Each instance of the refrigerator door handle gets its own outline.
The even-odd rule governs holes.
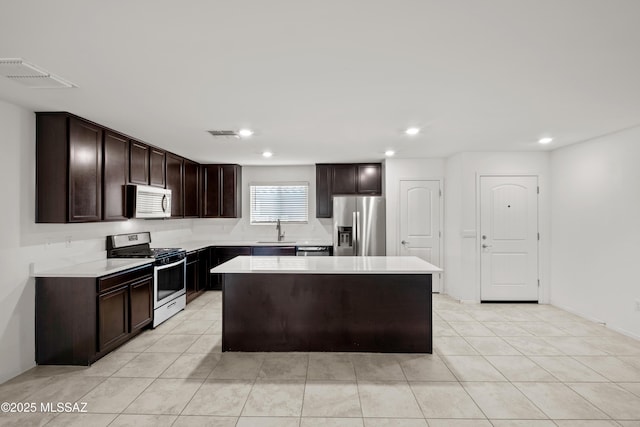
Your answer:
[[[357,212],[354,211],[352,214],[352,220],[353,228],[352,232],[353,234],[352,238],[353,242],[353,255],[357,256],[358,254],[358,246],[359,234],[357,218]]]
[[[363,250],[362,243],[363,243],[361,240],[363,236],[362,235],[360,219],[360,213],[358,210],[355,214],[356,224],[357,241],[358,243],[356,249],[356,256],[362,256],[363,254]]]

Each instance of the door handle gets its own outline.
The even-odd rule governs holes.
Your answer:
[[[408,241],[402,240],[401,243],[403,245],[408,245],[409,243]]]
[[[482,247],[484,249],[492,247],[492,245],[483,244]]]

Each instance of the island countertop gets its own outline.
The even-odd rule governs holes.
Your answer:
[[[321,257],[271,256],[238,256],[210,270],[213,274],[264,273],[307,274],[428,274],[439,273],[443,270],[415,256],[335,256]]]

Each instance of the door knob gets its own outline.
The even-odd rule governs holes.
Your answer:
[[[406,245],[410,243],[404,240],[402,240],[401,243],[402,245]]]
[[[483,244],[482,247],[484,249],[492,247],[492,245]]]

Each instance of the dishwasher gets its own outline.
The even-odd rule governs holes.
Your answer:
[[[331,256],[333,247],[329,246],[298,246],[296,249],[296,256]]]

